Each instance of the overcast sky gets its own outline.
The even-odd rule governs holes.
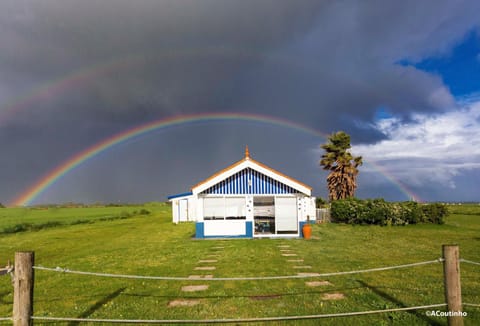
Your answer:
[[[366,164],[360,168],[358,198],[384,197],[389,200],[407,200],[413,197],[425,201],[480,201],[480,24],[480,1],[404,1],[146,0],[58,1],[0,0],[0,203],[11,204],[45,176],[80,152],[112,136],[148,122],[188,114],[227,113],[256,114],[289,121],[306,129],[258,121],[201,121],[162,128],[106,150],[73,169],[43,191],[32,203],[165,201],[168,195],[189,191],[193,185],[242,158],[247,143],[254,159],[312,186],[314,195],[327,197],[326,174],[317,164],[322,153],[318,146],[327,140],[322,136],[342,129],[351,135],[354,153],[363,157]]]

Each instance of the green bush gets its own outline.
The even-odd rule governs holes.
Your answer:
[[[448,213],[448,209],[446,205],[438,203],[434,203],[422,206],[422,210],[425,218],[424,222],[429,223],[440,224],[444,224],[444,219],[445,217]]]
[[[422,223],[427,223],[444,224],[444,219],[448,212],[446,206],[438,203],[428,204],[421,204],[412,201],[406,202],[387,202],[383,199],[376,199],[362,200],[354,198],[334,201],[331,204],[331,216],[333,222],[352,224],[396,225],[402,225]]]

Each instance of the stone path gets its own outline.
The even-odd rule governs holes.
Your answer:
[[[221,257],[225,246],[216,246],[210,247],[210,251],[198,260],[197,264],[194,268],[195,273],[189,276],[190,279],[197,280],[213,278],[215,276],[211,272],[216,270],[216,265]],[[304,264],[304,259],[288,244],[278,244],[277,248],[282,257],[285,257],[286,265],[294,271],[300,276],[319,276],[319,273],[309,272],[306,270],[313,270],[312,266]],[[203,301],[200,299],[176,299],[168,302],[168,307],[182,307],[198,305]],[[181,287],[181,292],[195,292],[206,291],[210,288],[208,284],[198,284],[198,281],[192,284],[185,285]],[[333,284],[326,280],[314,280],[305,281],[305,286],[310,287],[331,287]],[[322,294],[321,300],[339,300],[345,297],[344,293],[336,292],[327,292]],[[265,300],[278,298],[278,295],[271,294],[251,296],[251,300]],[[210,272],[209,274],[200,274],[201,271]]]
[[[202,291],[207,290],[209,286],[207,285],[187,285],[189,286],[184,286],[180,289],[184,292],[191,292]]]
[[[289,266],[294,270],[298,271],[305,270],[311,270],[313,266],[307,265],[301,265],[304,263],[304,259],[299,256],[294,249],[292,249],[290,245],[284,244],[278,244],[277,247],[281,255],[286,258],[287,266]],[[328,281],[324,280],[310,280],[305,282],[305,285],[309,287],[328,287],[334,285]],[[339,300],[345,297],[343,293],[337,292],[330,293],[325,293],[321,296],[322,300]],[[319,276],[319,273],[311,272],[297,272],[297,275],[302,276]],[[290,258],[292,257],[299,257],[297,258]]]
[[[305,282],[305,284],[310,287],[314,287],[323,286],[331,285],[333,284],[328,281],[309,281]]]
[[[199,266],[195,267],[195,270],[214,270],[217,268],[214,266]]]
[[[218,262],[218,257],[219,259],[224,248],[223,246],[215,246],[210,248],[211,252],[198,260],[197,265],[194,269],[194,271],[212,271],[216,270],[216,266],[214,264]],[[202,300],[196,299],[176,299],[169,302],[168,305],[170,307],[179,307],[192,306],[200,304]],[[195,292],[204,291],[208,290],[209,286],[208,284],[194,284],[181,286],[181,292]],[[213,274],[192,274],[187,278],[194,279],[206,279],[213,278]]]

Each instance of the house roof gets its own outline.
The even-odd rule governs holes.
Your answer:
[[[184,192],[186,193],[182,193],[168,196],[167,199],[169,200],[177,198],[186,197],[188,197],[192,195],[192,192]]]
[[[245,153],[245,157],[241,160],[219,171],[208,178],[200,182],[192,187],[192,193],[197,194],[205,190],[232,175],[246,168],[251,168],[257,171],[275,179],[301,192],[310,196],[312,188],[309,186],[282,173],[276,170],[271,168],[266,165],[251,158],[247,145]]]

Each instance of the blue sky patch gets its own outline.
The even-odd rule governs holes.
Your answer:
[[[455,97],[461,96],[475,92],[480,88],[480,35],[473,31],[468,33],[461,43],[457,44],[448,55],[440,57],[431,57],[417,63],[413,63],[407,60],[403,60],[398,63],[401,65],[411,65],[421,70],[439,75]]]

